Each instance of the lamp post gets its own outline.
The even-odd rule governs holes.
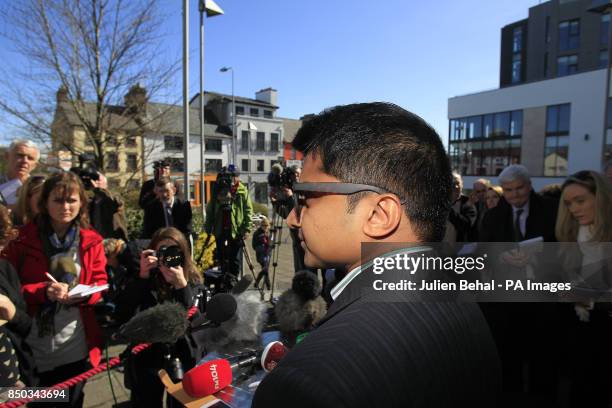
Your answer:
[[[206,198],[204,174],[205,174],[205,125],[204,88],[204,12],[209,17],[213,17],[224,13],[222,9],[212,0],[199,0],[200,28],[199,36],[200,46],[200,82],[199,86],[200,102],[200,199],[202,215],[205,219],[205,204]],[[188,186],[188,178],[187,153],[185,153],[185,184]],[[187,186],[185,200],[189,200],[189,187]],[[189,130],[187,130],[187,134],[185,146],[188,147],[188,136]],[[187,104],[184,111],[189,111]],[[188,128],[188,120],[186,125]]]
[[[224,73],[230,71],[231,71],[231,84],[232,106],[232,111],[231,115],[232,119],[232,161],[234,165],[237,165],[237,146],[236,123],[236,118],[235,120],[236,112],[235,102],[234,83],[234,71],[233,67],[222,67],[219,71]]]
[[[606,160],[606,155],[607,123],[607,117],[609,108],[611,71],[612,61],[612,18],[610,18],[608,22],[607,58],[606,75],[604,110],[603,116],[602,151],[602,166]],[[612,17],[612,0],[593,0],[588,11],[602,15],[607,14]]]

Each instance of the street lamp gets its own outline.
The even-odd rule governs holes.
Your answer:
[[[612,60],[612,18],[608,21],[607,59],[605,93],[605,98],[603,118],[603,131],[602,136],[603,140],[602,147],[602,166],[606,159],[606,155],[607,123],[607,117],[609,108],[610,90],[610,85]],[[612,0],[593,0],[588,11],[602,15],[606,14],[612,16]]]
[[[222,67],[219,71],[223,73],[231,71],[231,84],[232,106],[232,115],[231,113],[232,121],[232,161],[234,165],[237,165],[237,146],[236,123],[235,117],[236,113],[235,101],[234,84],[234,71],[233,67]]]
[[[204,12],[208,18],[224,14],[223,10],[212,0],[199,0],[200,28],[199,38],[200,44],[200,85],[199,89],[200,97],[200,199],[202,215],[205,219],[205,204],[206,198],[204,174],[205,172],[205,130],[204,87]],[[185,175],[186,193],[185,200],[189,200],[188,170],[187,151],[185,149]],[[188,144],[188,138],[189,130],[187,129],[187,133],[185,147],[187,150]],[[187,104],[184,109],[187,113],[189,110]],[[188,128],[188,118],[186,127]]]

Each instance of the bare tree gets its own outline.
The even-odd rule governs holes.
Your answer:
[[[12,2],[1,2],[0,15],[5,32],[1,33],[13,46],[18,55],[26,61],[28,65],[9,68],[4,64],[0,71],[0,110],[8,114],[13,124],[24,129],[37,141],[50,146],[54,117],[58,105],[62,104],[69,109],[84,131],[87,145],[92,146],[95,164],[101,169],[105,168],[105,150],[125,142],[122,138],[141,136],[159,121],[147,114],[138,115],[140,105],[155,96],[159,97],[167,91],[179,67],[178,61],[171,62],[159,57],[159,48],[162,38],[160,29],[163,18],[157,6],[158,0],[21,0]],[[63,142],[54,135],[53,147],[69,150],[74,154],[82,153],[69,141]],[[129,91],[136,97],[124,100],[124,96]],[[148,93],[143,95],[140,87],[134,84],[142,84]],[[141,161],[143,166],[147,155],[143,152]]]

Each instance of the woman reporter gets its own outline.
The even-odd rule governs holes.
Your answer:
[[[35,220],[21,227],[18,238],[9,244],[4,257],[16,268],[21,280],[23,294],[34,323],[27,340],[33,351],[35,361],[39,370],[40,386],[53,385],[86,371],[91,365],[96,366],[100,363],[102,341],[100,329],[96,321],[93,307],[102,297],[101,292],[85,297],[68,297],[68,290],[77,284],[102,285],[108,281],[105,270],[106,262],[101,237],[88,227],[87,200],[83,186],[77,175],[67,172],[61,172],[53,175],[45,181],[38,205],[39,213]],[[84,396],[83,392],[84,382],[70,388],[70,406],[82,406]]]
[[[487,188],[486,195],[486,206],[487,210],[489,210],[496,207],[498,204],[503,195],[502,187],[498,186],[491,186]]]
[[[612,188],[603,176],[593,171],[581,171],[567,178],[561,188],[561,198],[556,226],[556,237],[561,244],[560,257],[562,267],[572,282],[575,296],[572,300],[578,300],[572,307],[564,308],[563,320],[566,336],[562,339],[569,358],[569,371],[568,375],[571,380],[570,406],[608,406],[612,401],[607,388],[612,379],[609,368],[612,363],[612,354],[609,347],[609,340],[612,335],[612,319],[610,315],[610,289],[612,270],[612,259],[610,253],[610,242],[612,242]],[[598,296],[605,293],[609,295],[602,299]]]
[[[137,309],[143,310],[165,302],[175,302],[181,304],[187,310],[193,306],[195,297],[202,280],[192,259],[189,246],[182,232],[174,227],[160,229],[155,232],[147,249],[142,252],[140,258],[140,269],[138,278],[128,284],[123,293],[118,294],[115,302],[117,306],[116,319],[121,322],[128,320]],[[168,370],[169,361],[178,358],[185,372],[194,366],[196,357],[185,339],[181,338],[173,345],[154,343],[151,347],[136,355],[129,355],[125,376],[131,390],[131,401],[134,407],[162,407],[164,388],[158,376],[159,369],[164,368]],[[168,406],[180,406],[172,397],[168,397]],[[171,355],[170,359],[165,356]]]

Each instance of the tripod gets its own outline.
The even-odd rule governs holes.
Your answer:
[[[273,210],[273,214],[271,226],[270,241],[271,245],[270,262],[273,268],[272,271],[272,280],[270,298],[270,302],[273,303],[274,295],[276,273],[276,269],[278,265],[278,259],[281,245],[282,241],[283,217],[280,216],[275,205],[275,207]]]

